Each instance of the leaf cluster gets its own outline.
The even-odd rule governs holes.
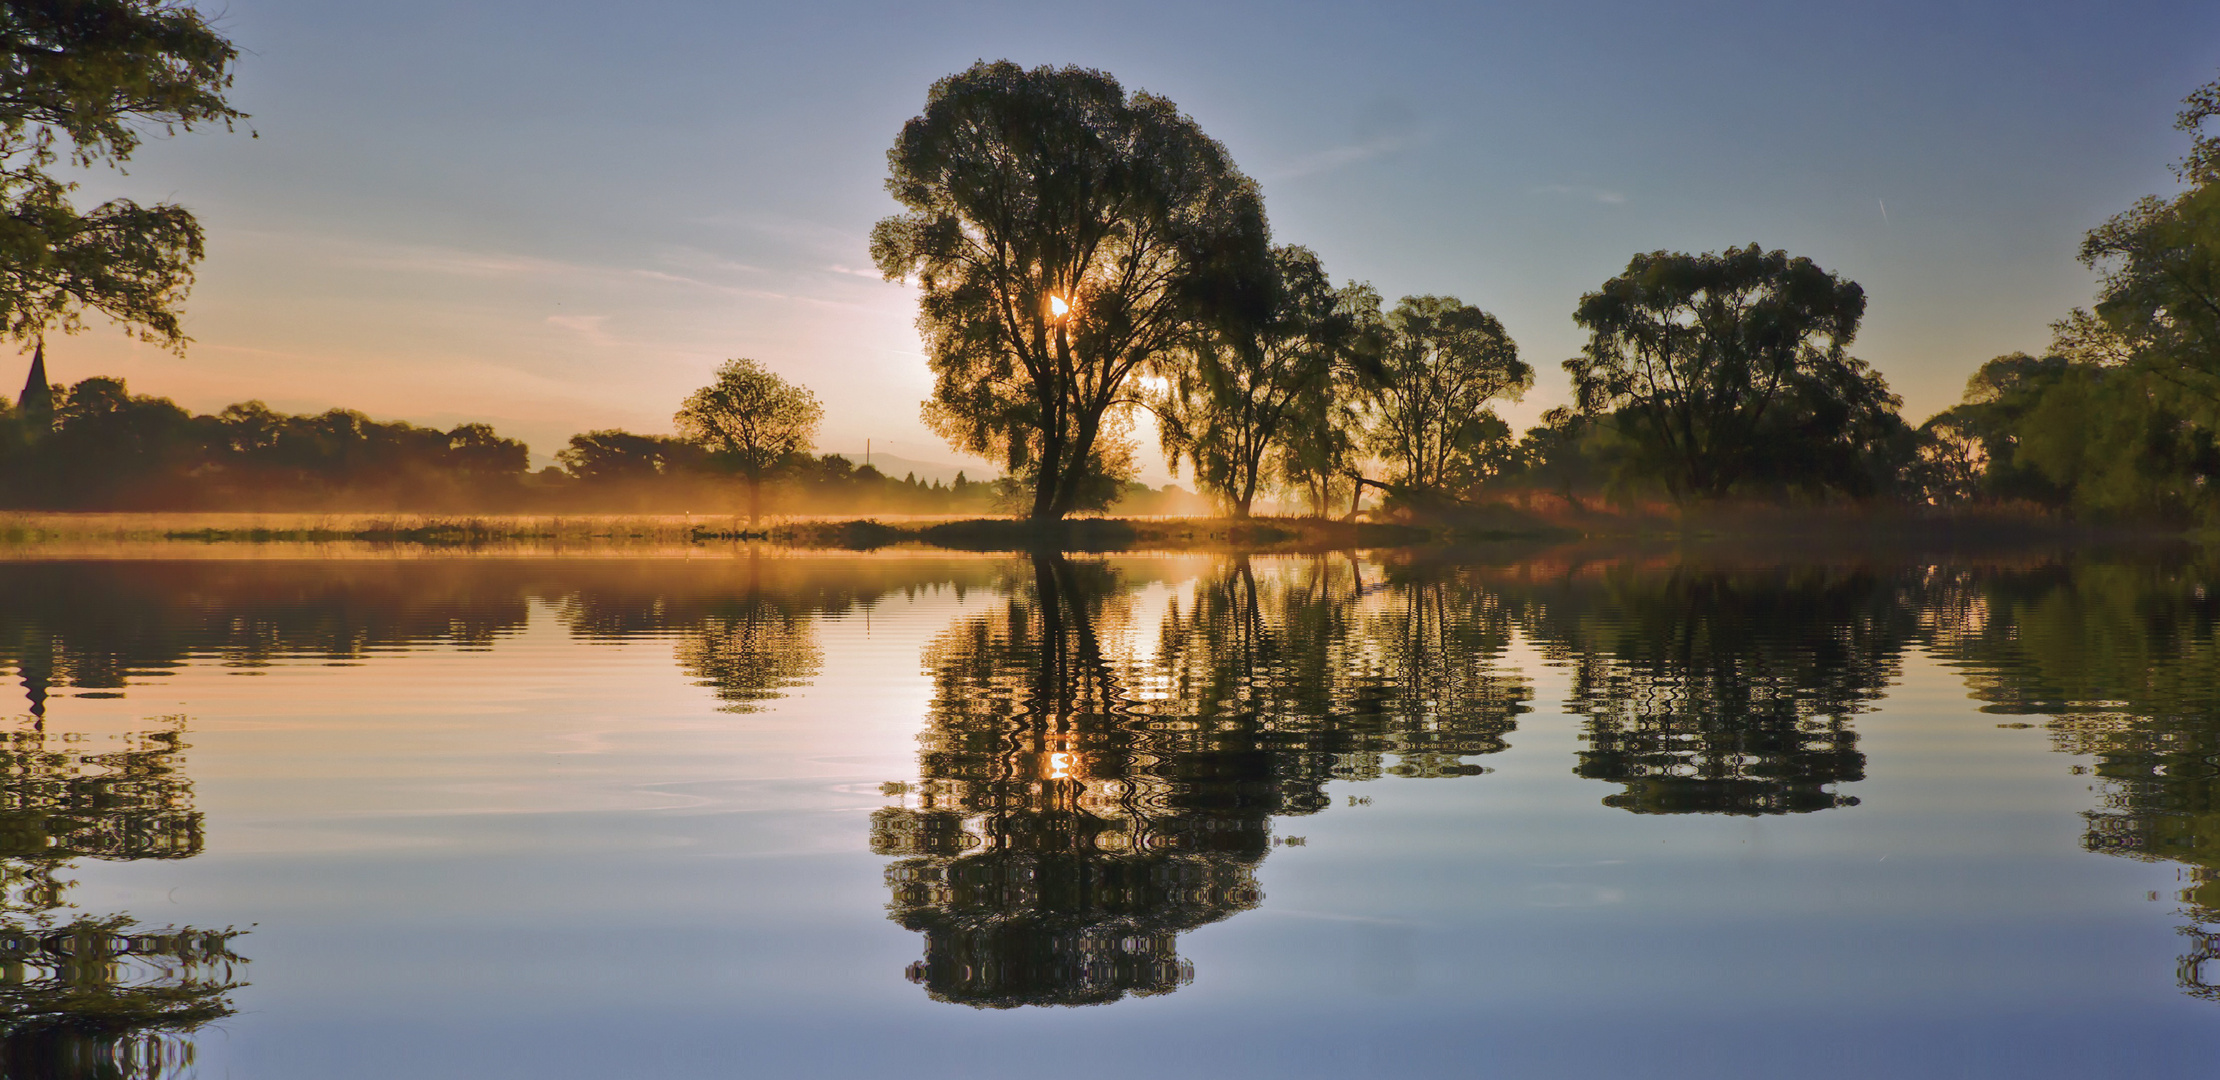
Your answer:
[[[30,340],[53,328],[74,333],[87,309],[99,311],[148,341],[181,349],[186,340],[177,313],[193,281],[191,266],[203,256],[203,232],[191,213],[174,203],[145,206],[119,198],[81,212],[69,198],[76,186],[48,172],[65,151],[70,165],[121,164],[137,149],[149,127],[169,132],[245,118],[225,100],[238,50],[189,5],[162,0],[13,0],[0,7],[0,311],[7,336]]]

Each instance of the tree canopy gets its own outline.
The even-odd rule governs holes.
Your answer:
[[[682,437],[698,442],[744,477],[749,485],[751,518],[760,516],[762,481],[790,457],[810,449],[823,409],[812,392],[789,383],[751,359],[734,359],[719,368],[715,382],[689,395],[673,419]]]
[[[1244,283],[1213,324],[1198,328],[1182,358],[1167,371],[1167,391],[1158,412],[1166,458],[1176,467],[1182,457],[1192,458],[1197,480],[1240,517],[1247,517],[1261,484],[1271,479],[1272,465],[1295,449],[1298,425],[1329,425],[1337,370],[1356,365],[1377,373],[1379,298],[1370,288],[1354,284],[1335,290],[1315,254],[1302,247],[1277,246],[1260,272]]]
[[[1000,459],[1031,487],[1031,517],[1044,521],[1105,504],[1117,489],[1124,452],[1110,414],[1136,403],[1129,384],[1190,332],[1208,280],[1258,265],[1268,242],[1261,196],[1218,144],[1164,97],[1126,90],[1105,72],[1074,67],[1026,69],[1005,61],[979,64],[933,84],[923,113],[907,122],[890,151],[888,189],[907,211],[879,222],[872,235],[873,258],[888,280],[916,279],[922,289],[918,322],[936,379],[925,420],[960,449]]]
[[[1386,316],[1387,340],[1381,363],[1382,377],[1373,399],[1376,416],[1371,448],[1389,463],[1396,484],[1433,493],[1457,493],[1491,474],[1491,456],[1509,445],[1509,428],[1489,407],[1496,398],[1517,399],[1533,382],[1532,368],[1518,357],[1515,344],[1496,317],[1451,296],[1407,296]]]
[[[1874,487],[1863,471],[1863,456],[1897,427],[1896,400],[1878,374],[1847,352],[1865,308],[1863,289],[1801,258],[1752,246],[1698,255],[1662,251],[1634,256],[1623,273],[1581,299],[1573,318],[1592,335],[1581,356],[1565,361],[1582,412],[1609,416],[1628,449],[1628,466],[1661,481],[1677,499],[1721,497],[1747,482],[1830,488],[1864,495]]]
[[[2086,341],[2093,333],[2111,335],[2116,358],[2126,360],[2193,395],[2208,418],[2220,410],[2220,136],[2204,132],[2205,125],[2220,115],[2220,79],[2190,94],[2176,119],[2176,128],[2192,134],[2192,147],[2174,169],[2187,188],[2173,198],[2147,197],[2088,233],[2079,252],[2083,263],[2104,272],[2095,312],[2099,326],[2071,318],[2060,326]]]
[[[186,342],[178,314],[203,251],[203,230],[188,209],[168,202],[147,206],[120,197],[81,211],[70,201],[75,185],[48,172],[64,155],[72,165],[120,164],[128,159],[149,127],[172,131],[245,118],[225,100],[238,50],[194,8],[171,0],[11,0],[0,7],[0,310],[6,335],[22,341],[41,337],[48,329],[77,330],[87,309],[99,311],[143,339],[177,348]]]

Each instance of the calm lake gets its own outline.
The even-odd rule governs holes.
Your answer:
[[[0,563],[0,1009],[8,1076],[396,1077],[1601,1076],[2077,1077],[2206,1075],[2220,1047],[2220,554],[2174,551],[1815,560],[1596,548],[1261,557],[835,554],[744,548],[628,557],[419,557],[237,546],[172,557],[16,557]]]

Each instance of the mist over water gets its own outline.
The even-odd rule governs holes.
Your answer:
[[[2220,818],[2213,813],[2220,735],[2220,563],[2175,550],[1957,560],[1891,555],[1814,561],[1584,547],[1505,554],[1392,551],[1289,556],[846,555],[760,549],[696,558],[22,558],[1,563],[0,954],[8,1076],[1015,1075],[1050,1064],[1141,1075],[1722,1075],[1780,1068],[1824,1076],[2152,1075],[2190,1070],[2220,1048]]]

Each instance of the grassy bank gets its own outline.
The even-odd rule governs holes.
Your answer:
[[[604,548],[619,550],[707,548],[761,540],[788,547],[863,550],[905,546],[971,551],[1316,551],[1531,541],[1636,540],[1675,543],[1728,541],[1786,547],[1863,545],[1982,546],[2183,537],[2179,531],[2093,526],[2011,508],[1949,512],[1918,508],[1736,506],[1685,512],[1656,507],[1605,511],[1582,507],[1496,507],[1424,524],[1351,522],[1306,518],[1080,518],[1045,527],[1010,519],[882,518],[784,521],[753,528],[734,518],[685,515],[140,514],[0,513],[0,546],[129,544],[135,546],[344,544],[415,548]]]
[[[727,544],[763,540],[788,546],[857,549],[918,545],[959,550],[1020,550],[1049,547],[1075,551],[1166,549],[1307,550],[1406,545],[1434,540],[1436,532],[1408,526],[1292,519],[1076,519],[1045,529],[1013,519],[865,519],[788,521],[752,528],[735,519],[677,515],[468,516],[372,514],[120,514],[0,513],[0,545],[129,543],[134,545],[362,543],[432,547],[588,545],[629,548]]]

